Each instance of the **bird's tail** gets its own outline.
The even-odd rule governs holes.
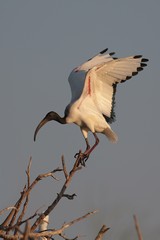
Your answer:
[[[110,129],[109,127],[105,129],[104,132],[104,133],[109,140],[110,141],[114,143],[116,143],[118,139],[118,137],[115,132],[113,132],[111,128]]]

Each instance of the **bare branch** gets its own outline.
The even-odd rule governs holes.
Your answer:
[[[7,207],[1,210],[0,209],[0,214],[1,216],[4,212],[12,209],[17,210],[17,208],[13,206],[9,206],[11,207]]]
[[[28,222],[26,222],[25,230],[24,233],[23,240],[28,240],[29,238],[30,227]]]
[[[84,215],[83,216],[71,221],[72,222],[67,223],[63,225],[63,228],[67,228],[76,223],[77,222],[81,221],[81,220],[86,218],[89,217],[89,216],[94,214],[98,212],[99,211],[95,210],[93,211],[88,213]]]
[[[53,177],[53,173],[57,172],[58,171],[63,171],[63,169],[57,168],[53,170],[53,171],[46,173],[38,175],[37,177],[27,189],[26,184],[24,187],[22,193],[21,191],[21,195],[18,201],[15,203],[14,208],[7,217],[1,225],[1,226],[6,227],[9,223],[9,227],[13,226],[13,224],[15,220],[20,208],[23,201],[28,195],[30,192],[35,186],[38,182],[44,178],[51,177],[49,176]],[[30,162],[28,168],[29,169],[30,167]],[[9,222],[10,220],[10,224]]]
[[[135,225],[136,233],[137,231],[138,240],[143,240],[143,238],[140,228],[137,217],[136,215],[133,215],[133,217]]]
[[[81,236],[77,236],[73,238],[72,239],[65,236],[65,234],[59,234],[59,236],[66,240],[76,240]]]
[[[29,197],[30,191],[26,197],[26,199],[24,203],[22,211],[17,220],[16,224],[18,227],[21,222],[26,212],[28,205],[29,201]],[[30,186],[30,171],[32,160],[31,156],[29,162],[26,173],[27,177],[27,188],[31,187]],[[17,232],[17,228],[15,231],[15,235]]]
[[[63,233],[64,230],[68,228],[72,225],[92,215],[93,213],[94,215],[97,211],[96,210],[91,212],[90,212],[84,215],[83,216],[73,220],[67,223],[66,223],[60,228],[56,230],[55,229],[53,230],[49,230],[38,233],[34,232],[30,232],[26,234],[28,234],[28,238],[32,238],[36,239],[34,238],[45,237],[51,237],[55,235],[59,235]],[[14,235],[8,235],[0,232],[0,237],[4,238],[8,240],[13,240],[24,239],[24,235],[23,234],[12,236]]]
[[[77,158],[72,169],[69,174],[69,175],[66,180],[60,191],[57,195],[56,199],[54,200],[50,206],[48,206],[48,207],[44,213],[40,215],[40,216],[35,222],[32,226],[31,229],[31,231],[34,231],[41,222],[45,217],[46,216],[50,214],[50,213],[56,206],[59,202],[63,196],[74,175],[76,171],[82,169],[79,166],[79,157],[77,157]]]
[[[61,158],[63,170],[66,180],[68,177],[68,175],[65,163],[63,154]]]
[[[109,228],[104,225],[103,225],[100,230],[96,238],[94,239],[96,240],[100,240],[104,237],[102,236],[111,228]]]
[[[38,209],[33,215],[24,220],[19,223],[19,226],[27,222],[37,216],[39,214],[37,213]]]
[[[22,192],[21,191],[21,196],[15,206],[16,206],[17,210],[13,212],[13,214],[11,216],[11,220],[9,224],[9,227],[13,226],[15,220],[19,211],[23,201],[25,193],[27,188],[26,185],[25,185]],[[12,214],[13,209],[11,212]]]
[[[6,232],[10,232],[8,231],[15,229],[17,233],[18,230],[19,232],[19,226],[27,222],[32,219],[39,214],[37,213],[38,211],[38,209],[33,215],[22,221],[17,224],[17,223],[13,225],[8,227],[4,227],[1,225],[0,229],[5,230]]]
[[[82,216],[67,223],[66,223],[60,228],[56,230],[52,230],[39,233],[30,233],[30,235],[28,236],[33,237],[50,237],[56,235],[62,234],[64,230],[68,228],[72,225],[92,215],[93,214],[94,214],[98,211],[96,210],[91,212],[90,212]]]

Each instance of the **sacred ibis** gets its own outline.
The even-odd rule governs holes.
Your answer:
[[[81,65],[73,69],[68,79],[71,89],[72,96],[70,103],[66,106],[64,117],[60,117],[57,113],[52,111],[47,114],[37,127],[34,134],[34,141],[36,140],[36,136],[39,130],[43,125],[49,121],[54,120],[62,124],[74,123],[79,126],[84,137],[86,144],[86,149],[83,154],[83,156],[86,160],[90,154],[100,141],[95,133],[103,133],[112,142],[116,142],[118,138],[115,132],[111,128],[109,124],[113,122],[115,119],[114,107],[115,103],[115,96],[117,84],[124,82],[140,72],[147,64],[148,59],[142,57],[142,55],[138,55],[122,58],[117,58],[111,57],[115,54],[114,52],[108,53],[107,52],[108,49],[105,49],[97,55],[87,61]],[[90,131],[92,132],[95,139],[94,146],[90,147],[88,139],[88,133]]]

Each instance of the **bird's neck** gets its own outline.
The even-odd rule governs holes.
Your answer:
[[[61,117],[57,114],[56,118],[54,120],[60,123],[61,124],[66,124],[66,117],[64,116],[65,117]]]

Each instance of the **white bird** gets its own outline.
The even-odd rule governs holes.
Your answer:
[[[122,58],[117,58],[111,57],[116,53],[107,53],[107,49],[105,49],[97,55],[87,61],[81,65],[72,70],[68,80],[71,88],[72,96],[70,102],[66,108],[64,117],[60,117],[57,113],[52,111],[47,114],[44,119],[40,122],[35,131],[34,136],[34,141],[36,140],[36,136],[38,131],[45,123],[49,121],[54,120],[62,124],[74,123],[79,126],[84,137],[86,142],[86,149],[83,154],[83,156],[86,160],[90,154],[100,141],[95,133],[101,133],[106,135],[108,139],[112,142],[116,142],[118,138],[115,132],[111,128],[109,124],[113,122],[115,119],[114,107],[115,103],[115,96],[117,84],[125,81],[129,79],[143,69],[147,64],[148,59],[142,58],[142,55],[138,55]],[[93,133],[95,140],[94,146],[90,147],[88,140],[88,133],[90,131]]]

